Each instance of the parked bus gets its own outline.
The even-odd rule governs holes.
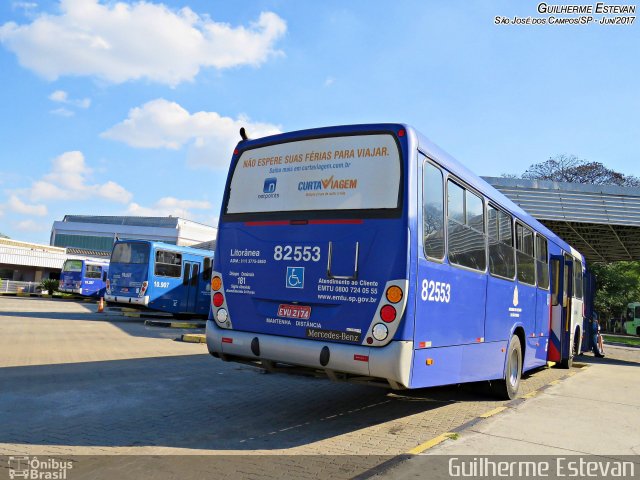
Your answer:
[[[223,360],[249,363],[272,371],[323,372],[332,380],[379,383],[395,389],[414,388],[489,380],[498,395],[510,398],[516,396],[522,373],[555,360],[568,367],[581,348],[584,320],[583,279],[586,271],[583,256],[539,222],[408,125],[372,124],[321,128],[241,141],[233,153],[222,204],[212,281],[212,308],[207,325],[207,343],[210,354]]]
[[[60,279],[58,290],[62,292],[73,293],[84,296],[90,296],[101,297],[104,295],[107,275],[110,263],[106,260],[92,259],[67,259],[64,263]]]
[[[213,252],[209,251],[152,241],[136,240],[118,240],[114,245],[111,256],[111,266],[107,279],[105,301],[117,304],[123,304],[181,315],[208,315],[210,307],[210,284]]]
[[[640,302],[628,303],[627,314],[626,319],[624,325],[625,332],[630,335],[636,335],[640,336]]]

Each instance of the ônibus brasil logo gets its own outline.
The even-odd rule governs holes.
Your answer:
[[[298,191],[323,190],[334,190],[357,189],[357,179],[334,179],[333,175],[327,179],[304,181],[298,182]]]

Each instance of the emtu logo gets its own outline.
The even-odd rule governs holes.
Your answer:
[[[273,177],[269,178],[266,178],[264,182],[263,189],[263,193],[275,193],[277,184],[277,178]]]

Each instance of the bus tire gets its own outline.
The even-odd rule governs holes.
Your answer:
[[[507,351],[505,370],[503,379],[497,380],[491,382],[491,387],[495,395],[500,398],[510,400],[516,398],[518,391],[522,373],[522,366],[523,362],[522,355],[522,347],[519,339],[517,335],[512,335]]]
[[[569,358],[563,359],[560,363],[560,367],[564,369],[570,369],[573,365],[573,361],[576,354],[579,350],[579,332],[577,329],[576,331]]]

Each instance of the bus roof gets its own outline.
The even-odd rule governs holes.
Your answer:
[[[120,239],[115,242],[114,247],[116,244],[129,243],[135,243],[148,244],[153,248],[157,248],[196,255],[212,257],[214,256],[214,252],[211,250],[198,249],[193,247],[183,246],[156,241],[149,240],[133,239]]]
[[[531,227],[567,252],[578,256],[584,261],[582,254],[573,248],[561,238],[529,214],[507,197],[477,175],[410,125],[399,123],[374,123],[370,124],[360,124],[332,126],[294,131],[280,134],[242,141],[238,143],[238,149],[244,149],[292,141],[301,138],[309,138],[325,136],[363,133],[386,131],[397,131],[404,128],[409,135],[413,134],[418,149],[475,189],[500,206],[519,220]]]

